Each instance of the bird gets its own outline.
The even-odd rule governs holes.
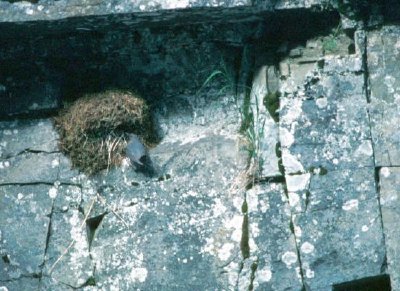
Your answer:
[[[128,137],[129,139],[126,148],[126,154],[129,159],[130,159],[131,163],[137,164],[141,166],[143,166],[146,161],[147,154],[147,150],[139,138],[136,134],[129,134]]]

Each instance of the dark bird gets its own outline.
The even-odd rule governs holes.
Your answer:
[[[133,134],[129,134],[129,140],[127,144],[126,150],[126,154],[132,163],[137,164],[141,166],[143,166],[146,161],[147,154],[147,150],[137,135]]]

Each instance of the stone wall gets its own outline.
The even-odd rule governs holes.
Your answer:
[[[0,2],[0,115],[6,119],[0,122],[0,286],[5,290],[277,290],[391,290],[400,290],[397,219],[400,138],[397,80],[399,28],[396,23],[398,5],[393,1],[259,1],[248,3],[237,1],[217,2],[145,2],[111,1],[107,5],[96,1],[78,1],[41,1],[37,4]],[[58,135],[49,116],[84,94],[109,88],[128,88],[137,90],[150,102],[162,140],[148,152],[156,170],[151,176],[126,164],[89,177],[72,168],[69,159],[58,150]],[[202,86],[213,73],[214,78]]]

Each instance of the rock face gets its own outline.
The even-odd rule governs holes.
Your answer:
[[[37,3],[0,1],[0,69],[0,115],[9,119],[0,122],[0,290],[237,290],[391,290],[400,290],[399,232],[397,227],[400,151],[397,75],[400,28],[395,25],[397,2],[357,1],[252,1],[199,2],[65,1],[42,1]],[[151,173],[131,167],[127,163],[89,177],[72,168],[68,158],[59,152],[58,136],[48,115],[87,93],[110,88],[135,88],[146,98],[152,109],[161,141],[147,152],[153,168]]]

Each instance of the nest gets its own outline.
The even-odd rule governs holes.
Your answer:
[[[155,142],[154,129],[149,108],[144,99],[128,91],[107,91],[105,92],[87,95],[77,100],[68,108],[63,110],[55,120],[55,126],[60,135],[59,147],[63,153],[70,157],[73,167],[78,169],[90,175],[104,169],[114,166],[120,165],[123,158],[126,145],[127,133],[134,133],[141,137],[146,145],[150,145]]]

